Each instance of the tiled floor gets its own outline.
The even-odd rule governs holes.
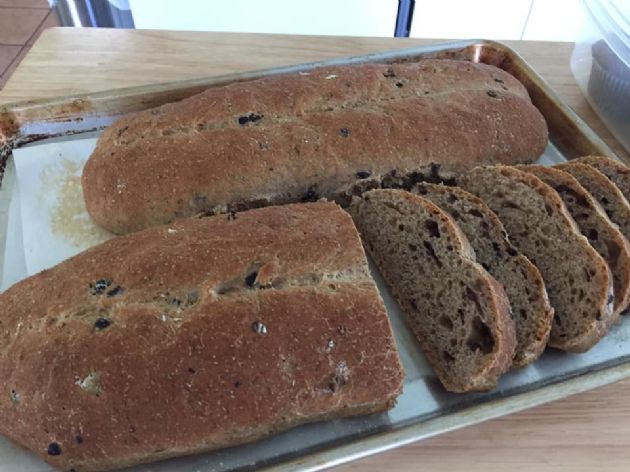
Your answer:
[[[0,0],[0,89],[1,89],[41,32],[46,28],[60,25],[55,12],[51,10],[47,0]]]

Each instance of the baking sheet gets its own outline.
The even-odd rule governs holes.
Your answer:
[[[222,471],[247,469],[289,460],[307,453],[419,422],[509,396],[607,365],[623,362],[630,359],[630,319],[626,318],[601,342],[587,354],[575,355],[550,349],[533,365],[503,377],[495,391],[484,394],[453,394],[445,391],[426,362],[415,339],[406,325],[402,314],[374,265],[369,263],[391,319],[406,377],[403,392],[395,408],[386,413],[302,426],[259,442],[213,453],[174,459],[129,469],[136,472],[207,471]],[[94,138],[47,142],[25,147],[13,152],[17,179],[10,177],[4,184],[13,182],[3,280],[15,280],[50,266],[110,236],[95,227],[87,217],[77,179],[95,143]],[[0,436],[0,472],[53,470],[33,454],[23,450]],[[549,165],[566,160],[551,143],[538,163]],[[18,259],[20,252],[23,256],[23,266],[9,262]],[[68,206],[72,211],[60,211],[60,207]]]
[[[630,378],[630,350],[626,347],[630,329],[627,320],[612,329],[607,338],[586,355],[575,355],[549,350],[532,366],[505,376],[495,391],[484,394],[455,395],[445,392],[427,367],[388,292],[381,290],[392,320],[403,363],[407,371],[405,390],[396,407],[387,414],[303,426],[256,443],[222,451],[137,467],[134,471],[204,471],[265,469],[277,472],[293,470],[316,471],[452,430],[561,398],[625,378]],[[513,50],[497,42],[482,40],[469,40],[412,48],[243,73],[107,91],[91,94],[19,103],[0,108],[0,167],[13,150],[33,141],[52,143],[51,136],[56,142],[91,137],[85,132],[101,129],[123,114],[186,98],[209,87],[276,74],[311,70],[315,67],[374,62],[415,61],[426,57],[451,58],[495,65],[511,73],[525,85],[534,103],[544,115],[550,130],[551,145],[546,150],[542,163],[548,164],[587,154],[615,156],[610,149]],[[0,470],[48,471],[52,470],[31,454],[22,450],[0,437]],[[12,192],[10,168],[0,187],[0,258],[4,257],[1,244],[20,237],[6,234],[4,230],[14,228],[7,221]],[[384,287],[380,276],[374,272],[379,287]],[[21,215],[21,205],[15,205],[14,214]],[[10,261],[2,259],[3,270]]]

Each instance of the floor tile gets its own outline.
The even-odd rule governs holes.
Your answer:
[[[53,9],[48,14],[48,15],[44,21],[33,35],[27,42],[28,45],[32,45],[39,37],[44,30],[48,28],[60,26],[60,23],[57,14]]]
[[[0,75],[2,75],[12,62],[19,53],[21,49],[21,46],[0,45]]]
[[[0,44],[25,45],[30,38],[40,25],[48,13],[48,10],[42,9],[12,8],[0,8]]]
[[[0,7],[10,7],[33,8],[40,8],[49,9],[50,7],[48,0],[0,0]]]
[[[17,56],[4,72],[4,73],[0,75],[0,89],[2,89],[13,73],[18,66],[29,51],[31,46],[22,46],[24,47],[17,46],[19,52]]]

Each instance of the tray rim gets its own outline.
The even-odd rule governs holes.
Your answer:
[[[478,39],[440,42],[434,44],[396,49],[363,55],[355,55],[272,68],[260,69],[251,71],[111,89],[96,92],[13,102],[0,106],[0,188],[2,184],[2,160],[8,156],[14,148],[26,143],[72,133],[49,134],[21,133],[21,127],[30,122],[16,122],[15,118],[20,112],[37,109],[52,110],[57,106],[77,104],[77,115],[86,115],[79,105],[95,101],[105,103],[109,100],[137,97],[148,94],[158,95],[176,91],[200,90],[236,81],[250,80],[271,75],[304,71],[319,67],[402,60],[447,51],[473,48],[477,51],[484,47],[506,52],[517,65],[528,73],[535,83],[554,104],[566,119],[573,123],[599,154],[621,160],[575,111],[569,107],[536,71],[512,48],[498,41]],[[473,425],[583,392],[630,377],[630,361],[561,380],[527,391],[465,407],[459,410],[397,428],[367,435],[336,446],[326,446],[321,450],[265,466],[258,469],[270,472],[283,472],[295,470],[318,471],[343,464],[461,428]],[[82,134],[102,127],[79,129]],[[71,118],[60,121],[77,124],[79,120]],[[3,120],[8,119],[11,126],[3,126]]]
[[[114,96],[132,96],[137,94],[167,91],[179,88],[188,88],[198,86],[212,86],[227,82],[249,80],[272,74],[279,74],[297,72],[318,67],[357,64],[368,62],[389,60],[401,57],[408,57],[417,53],[421,54],[446,50],[464,48],[470,46],[494,46],[507,51],[525,61],[515,50],[500,41],[481,39],[468,39],[464,40],[447,40],[426,45],[398,48],[366,54],[343,56],[321,60],[268,68],[248,70],[248,71],[186,79],[100,90],[100,91],[41,98],[30,100],[21,100],[0,104],[0,113],[21,108],[29,108],[35,106],[44,106],[67,102],[71,99],[78,100],[110,98]]]

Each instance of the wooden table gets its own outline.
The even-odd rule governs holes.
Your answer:
[[[128,86],[207,76],[425,44],[436,41],[420,39],[309,37],[270,35],[54,28],[43,33],[0,93],[0,104],[12,101],[81,93]],[[502,472],[506,470],[543,472],[620,471],[630,470],[630,401],[630,379],[561,401],[441,436],[341,467],[336,470],[398,471],[419,470]],[[630,157],[604,127],[585,101],[571,75],[568,64],[573,44],[508,41],[552,86],[604,139],[620,156]]]

